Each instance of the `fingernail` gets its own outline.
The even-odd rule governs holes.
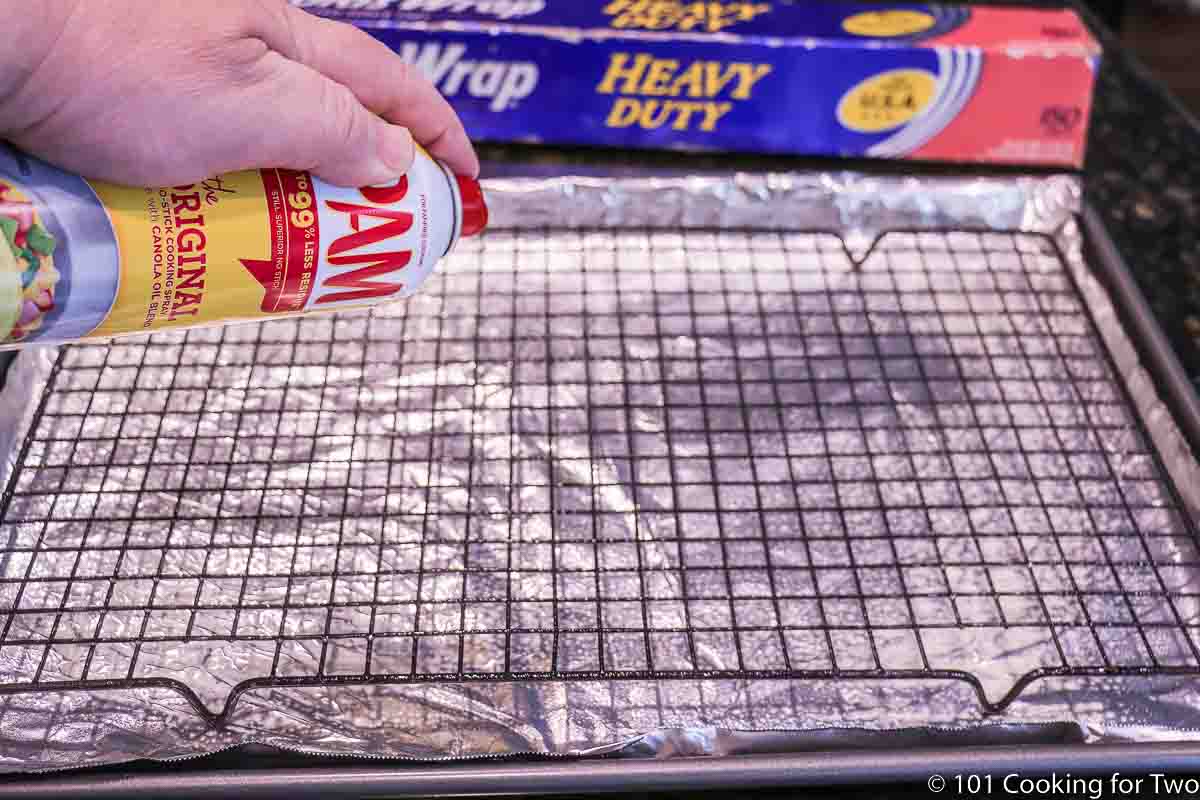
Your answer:
[[[470,165],[469,172],[471,178],[476,180],[480,178],[481,166],[478,156],[472,151],[472,161]]]
[[[388,124],[383,129],[379,146],[379,157],[397,176],[407,173],[412,163],[414,156],[414,145],[412,137],[408,130],[402,127]]]

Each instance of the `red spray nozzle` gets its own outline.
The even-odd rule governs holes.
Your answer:
[[[461,197],[463,214],[462,218],[461,237],[468,237],[476,235],[484,230],[488,223],[488,209],[480,185],[476,180],[462,176],[455,176]]]

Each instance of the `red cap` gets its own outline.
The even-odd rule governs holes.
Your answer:
[[[477,181],[460,175],[456,175],[463,211],[461,231],[461,237],[468,237],[476,235],[484,230],[488,222],[488,211],[480,185]]]

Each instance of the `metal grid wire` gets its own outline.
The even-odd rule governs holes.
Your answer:
[[[0,692],[167,684],[219,722],[247,688],[346,682],[618,678],[954,678],[972,683],[987,709],[1007,706],[1031,680],[1048,675],[1194,673],[1199,665],[1196,535],[1132,409],[1054,242],[1038,235],[956,232],[887,234],[858,268],[832,234],[771,232],[555,230],[495,233],[464,243],[422,296],[391,308],[63,349],[2,501]]]

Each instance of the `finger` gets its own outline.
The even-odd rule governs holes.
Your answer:
[[[290,5],[286,11],[292,53],[285,53],[351,90],[363,105],[395,124],[408,128],[416,141],[458,173],[476,177],[479,171],[479,161],[460,119],[448,102],[425,77],[378,40],[348,24],[322,19]]]
[[[308,67],[273,52],[265,57],[265,78],[257,88],[253,99],[260,100],[271,116],[263,129],[271,131],[259,141],[258,161],[276,167],[308,170],[324,180],[339,186],[356,187],[394,181],[410,169],[414,155],[413,137],[406,128],[391,123],[364,107],[350,90]]]

